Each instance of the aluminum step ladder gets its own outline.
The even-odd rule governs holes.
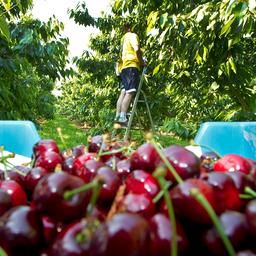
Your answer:
[[[129,139],[132,127],[132,125],[135,114],[138,116],[137,113],[137,105],[139,102],[144,103],[145,103],[147,112],[149,119],[152,133],[156,132],[155,131],[154,125],[148,102],[145,94],[142,89],[142,86],[145,79],[146,69],[146,67],[144,67],[142,72],[136,95],[135,96],[132,106],[132,109],[129,117],[127,126],[121,126],[120,128],[126,129],[125,130],[124,137],[124,141],[126,141]],[[140,95],[142,95],[143,99],[140,99]],[[115,130],[114,133],[114,137],[116,133],[116,131]]]

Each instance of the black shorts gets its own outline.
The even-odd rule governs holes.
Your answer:
[[[123,86],[125,87],[122,89],[129,93],[130,92],[136,92],[137,89],[139,84],[140,76],[139,71],[137,68],[133,67],[130,67],[123,69],[121,73],[121,77]]]

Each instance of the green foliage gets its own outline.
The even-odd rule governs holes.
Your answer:
[[[72,70],[66,69],[68,52],[67,48],[68,44],[68,39],[60,37],[60,33],[63,28],[63,24],[59,22],[53,17],[47,22],[42,22],[38,20],[34,20],[29,15],[25,14],[32,4],[32,0],[17,0],[15,1],[2,1],[0,5],[0,82],[1,86],[0,91],[0,119],[28,119],[34,121],[40,118],[52,118],[55,111],[55,98],[51,92],[53,89],[56,79],[72,75]]]
[[[116,81],[113,67],[120,56],[120,40],[123,34],[122,26],[127,20],[132,23],[134,31],[139,35],[143,52],[148,62],[147,81],[143,88],[147,96],[150,106],[154,121],[158,126],[184,137],[192,137],[201,122],[208,121],[244,121],[255,120],[255,107],[256,97],[255,82],[256,64],[255,60],[256,48],[255,26],[256,22],[256,13],[253,1],[216,0],[212,1],[204,0],[198,1],[184,0],[156,0],[152,1],[114,0],[111,13],[96,19],[92,19],[84,3],[71,12],[71,17],[78,23],[86,26],[92,25],[98,28],[100,33],[92,37],[90,43],[91,53],[85,52],[83,56],[76,60],[81,75],[72,85],[68,84],[63,87],[76,87],[78,82],[84,84],[88,93],[85,101],[71,98],[76,107],[82,109],[89,97],[94,99],[94,104],[86,104],[86,111],[93,113],[103,109],[105,113],[114,112],[115,104],[114,95],[117,100]],[[101,94],[110,97],[98,101],[102,96],[94,92],[106,87],[109,92]],[[143,108],[139,113],[143,115],[145,128],[147,129],[146,112]],[[90,117],[95,119],[100,123],[99,116],[94,114]],[[76,118],[85,121],[82,116],[73,113]]]

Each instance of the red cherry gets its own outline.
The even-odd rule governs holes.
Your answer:
[[[46,169],[47,171],[52,172],[54,171],[57,166],[57,165],[61,165],[63,160],[61,156],[57,153],[52,151],[47,151],[45,152],[40,154],[37,158],[35,162],[35,167],[42,167]]]
[[[163,149],[163,153],[167,159],[168,159],[172,166],[183,180],[185,179],[192,178],[198,176],[199,176],[200,170],[200,160],[195,154],[188,150],[184,147],[176,145],[173,145]],[[171,170],[167,170],[167,174],[166,178],[174,183],[176,183],[177,182],[174,177],[170,171]],[[165,166],[164,162],[161,165]]]
[[[233,182],[232,178],[225,173],[215,172],[213,172],[208,174],[207,182],[212,185],[217,203],[217,213],[221,213],[225,211],[226,210],[235,210],[239,211],[242,205],[241,199],[240,198],[239,191],[236,187],[235,183]]]
[[[234,248],[234,249],[238,249],[245,244],[247,238],[249,233],[248,228],[248,224],[246,218],[244,214],[236,211],[226,211],[220,215],[220,219],[221,225],[225,233],[230,240]],[[220,237],[218,233],[214,227],[206,231],[203,235],[202,239],[203,243],[207,248],[213,255],[227,255],[226,250]]]
[[[246,205],[245,212],[251,234],[255,240],[256,238],[256,199],[253,199]]]
[[[5,191],[11,196],[12,204],[13,206],[26,205],[27,201],[27,196],[25,192],[21,186],[15,181],[11,180],[3,180],[5,181],[0,181],[0,189],[4,190]]]
[[[91,255],[90,250],[90,236],[92,236],[92,231],[94,231],[90,229],[94,224],[92,223],[88,223],[88,221],[84,219],[81,220],[70,225],[61,232],[56,239],[50,249],[50,255],[67,255],[80,256]]]
[[[40,219],[35,210],[32,209],[28,206],[18,206],[12,208],[0,217],[0,246],[4,248],[9,254],[7,255],[15,255],[19,256],[24,255],[38,255],[38,249],[41,245],[42,239],[42,224]]]
[[[146,218],[151,218],[156,211],[155,206],[152,199],[148,194],[134,194],[130,193],[126,195],[125,195],[123,199],[121,204],[121,208],[124,208],[124,210],[131,213],[135,213],[140,215]]]
[[[50,217],[57,221],[71,221],[84,215],[88,201],[88,193],[86,192],[79,193],[73,196],[69,201],[64,198],[64,192],[72,190],[78,188],[84,185],[83,180],[79,178],[64,172],[59,172],[57,173],[52,173],[41,180],[40,181],[35,188],[33,195],[33,198],[36,209],[42,214]]]
[[[96,159],[96,155],[93,153],[85,153],[83,154],[74,160],[74,166],[76,170],[77,170],[83,166],[87,161],[92,159]]]
[[[27,190],[32,193],[34,190],[39,181],[45,176],[51,173],[44,168],[39,166],[40,167],[35,167],[30,170],[25,177],[25,184],[26,190]]]
[[[43,232],[44,237],[44,241],[45,241],[47,245],[52,244],[56,237],[58,232],[57,228],[58,226],[57,222],[48,216],[42,216]]]
[[[5,191],[1,189],[0,190],[0,216],[12,207],[12,203],[11,196]]]
[[[156,150],[153,145],[149,143],[146,143],[138,147],[136,151],[134,151],[130,157],[131,165],[131,169],[134,170],[138,169],[146,171],[151,173],[155,170],[156,166],[159,161],[160,158]]]
[[[129,192],[137,194],[145,193],[149,195],[149,196],[153,198],[159,193],[160,189],[159,185],[156,179],[151,174],[146,172],[142,170],[135,170],[128,175],[125,181],[126,188],[126,192],[129,193]]]
[[[231,172],[238,171],[248,174],[251,172],[252,168],[252,166],[250,162],[245,158],[239,155],[233,154],[227,154],[215,162],[213,166],[214,171],[223,172]]]
[[[98,135],[94,136],[90,139],[88,147],[88,152],[95,153],[100,152],[98,151],[102,148],[103,151],[105,151],[109,148],[107,146],[103,141],[103,136],[101,135]]]
[[[214,192],[212,186],[203,180],[192,178],[194,179],[188,179],[182,183],[174,187],[170,190],[170,194],[173,204],[175,212],[179,217],[184,218],[190,221],[201,224],[208,224],[212,222],[207,212],[190,193],[192,188],[198,189],[204,196],[211,206],[216,210],[216,204]],[[167,208],[164,200],[161,206],[161,212],[165,213],[168,216]]]
[[[54,152],[58,154],[60,153],[60,151],[56,142],[57,141],[55,141],[51,139],[44,139],[46,140],[41,140],[34,145],[33,150],[34,154],[36,157],[47,151],[51,151]]]
[[[122,256],[141,255],[149,255],[150,249],[148,245],[150,244],[150,230],[148,222],[144,218],[137,214],[127,213],[117,213],[110,219],[104,223],[102,223],[98,229],[94,233],[92,240],[91,247],[91,251],[92,255],[102,255],[109,256],[118,255]]]
[[[122,160],[117,162],[116,167],[116,168],[118,175],[121,179],[121,180],[125,180],[128,175],[131,171],[131,164],[130,159],[124,159]]]
[[[98,161],[94,159],[89,159],[79,168],[75,170],[75,175],[79,177],[84,180],[85,183],[89,183],[96,175],[96,171],[101,167],[105,166],[103,162]]]
[[[70,174],[75,175],[76,168],[75,167],[74,162],[75,160],[72,156],[70,157],[65,158],[63,162],[62,163],[62,170]]]
[[[171,239],[172,241],[173,233],[172,226],[169,219],[164,214],[158,213],[151,218],[149,222],[151,230],[151,255],[158,256],[169,256],[171,251],[170,244]],[[189,244],[188,241],[187,237],[183,228],[178,220],[176,220],[177,243],[178,251],[178,255],[183,255],[188,249]]]

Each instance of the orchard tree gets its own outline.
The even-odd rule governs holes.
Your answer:
[[[67,48],[68,44],[68,39],[59,37],[64,25],[59,22],[53,17],[47,22],[42,22],[31,17],[28,12],[32,5],[32,1],[2,1],[0,5],[0,46],[0,81],[1,85],[0,102],[0,119],[29,119],[35,121],[41,117],[52,117],[54,112],[54,103],[55,99],[51,92],[53,90],[54,82],[59,78],[71,75],[73,71],[66,68],[68,52]]]

